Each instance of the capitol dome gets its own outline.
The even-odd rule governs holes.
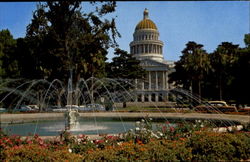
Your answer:
[[[157,30],[157,28],[154,22],[148,18],[148,11],[149,10],[145,9],[143,15],[144,15],[143,20],[140,21],[136,26],[135,30],[148,29],[153,29]]]
[[[142,20],[136,25],[135,30],[133,36],[133,40],[130,44],[130,53],[139,60],[149,59],[158,61],[162,62],[163,60],[163,42],[159,40],[159,33],[157,28],[155,24],[152,20],[149,19],[149,13],[148,9],[145,9],[143,13],[143,20]]]

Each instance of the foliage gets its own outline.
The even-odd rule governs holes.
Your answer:
[[[219,100],[223,100],[223,95],[224,87],[230,86],[230,82],[231,82],[233,78],[232,74],[230,75],[232,72],[234,65],[238,58],[236,57],[237,55],[238,46],[228,42],[222,42],[217,48],[210,56],[210,60],[213,70],[213,75],[210,76],[215,82],[212,82],[212,84],[216,85],[216,89],[218,89],[219,95],[217,95]]]
[[[200,120],[195,120],[195,123],[176,123],[176,125],[170,124],[172,123],[167,122],[163,124],[158,125],[158,131],[162,133],[161,137],[166,139],[177,140],[181,138],[187,138],[191,136],[194,132],[202,130],[207,129],[211,126],[209,121],[205,120],[204,121]]]
[[[175,63],[176,67],[176,71],[170,75],[171,79],[170,78],[170,82],[176,81],[176,84],[183,84],[184,88],[188,88],[191,87],[191,91],[200,95],[201,97],[201,83],[209,72],[210,72],[211,68],[210,61],[209,63],[208,55],[201,44],[197,44],[196,42],[191,41],[186,44],[186,48],[182,51],[182,55],[180,60]]]
[[[62,149],[53,151],[51,150],[49,150],[37,144],[30,144],[28,145],[24,145],[8,148],[5,151],[4,149],[5,159],[7,161],[81,161],[81,156],[73,153],[70,153],[67,148]]]
[[[141,121],[137,121],[136,124],[136,128],[134,130],[132,129],[127,132],[128,133],[123,134],[123,136],[122,138],[126,140],[124,141],[128,141],[132,140],[136,142],[138,141],[138,140],[143,142],[144,143],[148,143],[151,137],[152,138],[159,138],[157,134],[154,133],[152,126],[152,118],[150,118],[146,117],[144,121],[144,119],[141,119]]]
[[[120,102],[132,101],[131,100],[131,95],[126,91],[130,91],[134,90],[135,86],[134,80],[137,79],[143,79],[146,73],[144,69],[140,66],[140,61],[138,60],[130,54],[125,51],[118,48],[116,48],[114,54],[117,56],[113,58],[111,63],[107,63],[106,68],[107,76],[108,78],[112,78],[119,79],[119,84],[123,86],[111,87],[108,89],[113,89],[115,92],[120,91],[122,95],[121,94]]]
[[[81,2],[77,1],[72,2],[53,2],[39,3],[36,11],[34,12],[31,24],[28,25],[26,39],[28,45],[34,44],[30,47],[29,47],[33,57],[38,57],[35,67],[38,67],[43,76],[49,79],[53,79],[57,78],[66,82],[69,77],[70,70],[75,74],[73,78],[75,82],[81,78],[88,78],[92,76],[99,77],[103,77],[105,74],[105,62],[108,48],[117,45],[115,38],[120,35],[116,29],[114,18],[110,20],[105,18],[106,15],[115,11],[116,2],[98,2],[102,5],[97,4],[97,2],[89,2],[93,5],[97,6],[95,11],[88,13],[83,13],[81,6]]]
[[[249,134],[241,133],[232,134],[228,133],[219,133],[209,132],[203,131],[205,132],[198,132],[194,133],[192,137],[190,139],[189,144],[192,149],[193,159],[196,161],[220,161],[218,160],[234,161],[242,159],[246,159],[245,160],[250,158],[250,138]]]
[[[0,33],[0,79],[5,78],[14,78],[19,76],[18,63],[16,59],[16,55],[15,50],[17,43],[16,45],[16,41],[13,37],[8,29],[4,30],[1,30]]]
[[[247,47],[239,48],[239,45],[228,42],[223,42],[216,48],[214,52],[207,54],[203,49],[203,45],[193,42],[188,42],[182,53],[180,60],[175,63],[175,71],[170,76],[169,82],[174,83],[177,87],[181,87],[187,90],[191,90],[191,93],[201,95],[201,98],[205,98],[209,100],[217,100],[234,101],[237,105],[242,104],[249,104],[249,97],[248,93],[250,89],[249,82],[249,78],[245,75],[249,73],[250,57],[249,38],[249,34],[245,34],[244,40]]]
[[[138,130],[134,132],[135,137],[127,138],[121,135],[104,135],[97,139],[91,140],[88,136],[82,135],[74,136],[63,131],[61,140],[55,139],[43,141],[38,135],[26,138],[22,138],[19,136],[9,136],[0,131],[0,146],[2,151],[0,153],[0,161],[82,161],[164,161],[222,161],[220,160],[233,161],[246,160],[250,158],[250,136],[249,132],[218,133],[201,129],[195,129],[190,125],[185,126],[181,125],[178,132],[174,130],[170,126],[171,132],[166,136],[154,136],[150,119],[137,123],[137,125],[142,131]],[[148,137],[144,135],[146,128],[152,131]],[[178,133],[181,135],[176,138],[169,138]],[[199,124],[203,128],[201,121],[197,121],[194,125]],[[167,131],[162,130],[165,134]]]
[[[89,151],[84,157],[84,160],[97,161],[103,160],[106,161],[145,161],[143,160],[150,161],[184,161],[190,159],[192,157],[190,149],[186,149],[182,142],[174,141],[174,143],[165,140],[161,140],[153,141],[153,140],[146,144],[144,144],[139,141],[135,145],[132,141],[124,142],[122,143],[117,146],[110,146],[104,149],[97,149]]]
[[[129,54],[125,51],[118,48],[116,48],[114,54],[117,56],[113,58],[111,63],[109,63],[106,72],[107,70],[108,74],[107,76],[110,78],[114,78],[131,79],[140,79],[144,78],[145,72],[145,71],[140,65],[140,61],[138,60],[130,54]]]

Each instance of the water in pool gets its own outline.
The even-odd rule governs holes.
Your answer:
[[[75,128],[74,128],[70,130],[72,134],[84,134],[88,135],[93,134],[116,134],[125,132],[131,129],[135,128],[135,122],[133,121],[121,121],[108,119],[94,118],[80,118]],[[41,136],[54,136],[58,135],[64,130],[65,126],[65,122],[63,118],[62,119],[56,120],[51,120],[32,122],[23,123],[15,124],[2,123],[1,126],[2,129],[9,134],[12,135],[14,134],[24,136],[37,134]]]

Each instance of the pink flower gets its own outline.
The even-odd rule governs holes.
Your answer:
[[[28,144],[32,144],[34,142],[30,140],[27,141]]]
[[[79,136],[78,134],[78,138],[84,138],[86,136],[84,134],[80,134]]]
[[[167,127],[165,126],[162,127],[162,132],[166,132]]]

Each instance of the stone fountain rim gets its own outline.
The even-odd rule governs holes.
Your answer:
[[[142,118],[146,117],[157,118],[178,119],[187,119],[194,120],[199,119],[224,120],[235,121],[240,123],[244,125],[250,124],[250,116],[248,115],[239,115],[221,114],[217,114],[195,113],[168,113],[160,112],[162,113],[154,112],[147,113],[143,112],[81,112],[80,115],[82,117],[97,117],[118,118]],[[62,118],[64,117],[64,112],[58,112],[56,113],[27,113],[11,114],[5,113],[0,115],[0,122],[3,123],[23,123],[32,121],[43,120],[49,120],[53,119]]]

